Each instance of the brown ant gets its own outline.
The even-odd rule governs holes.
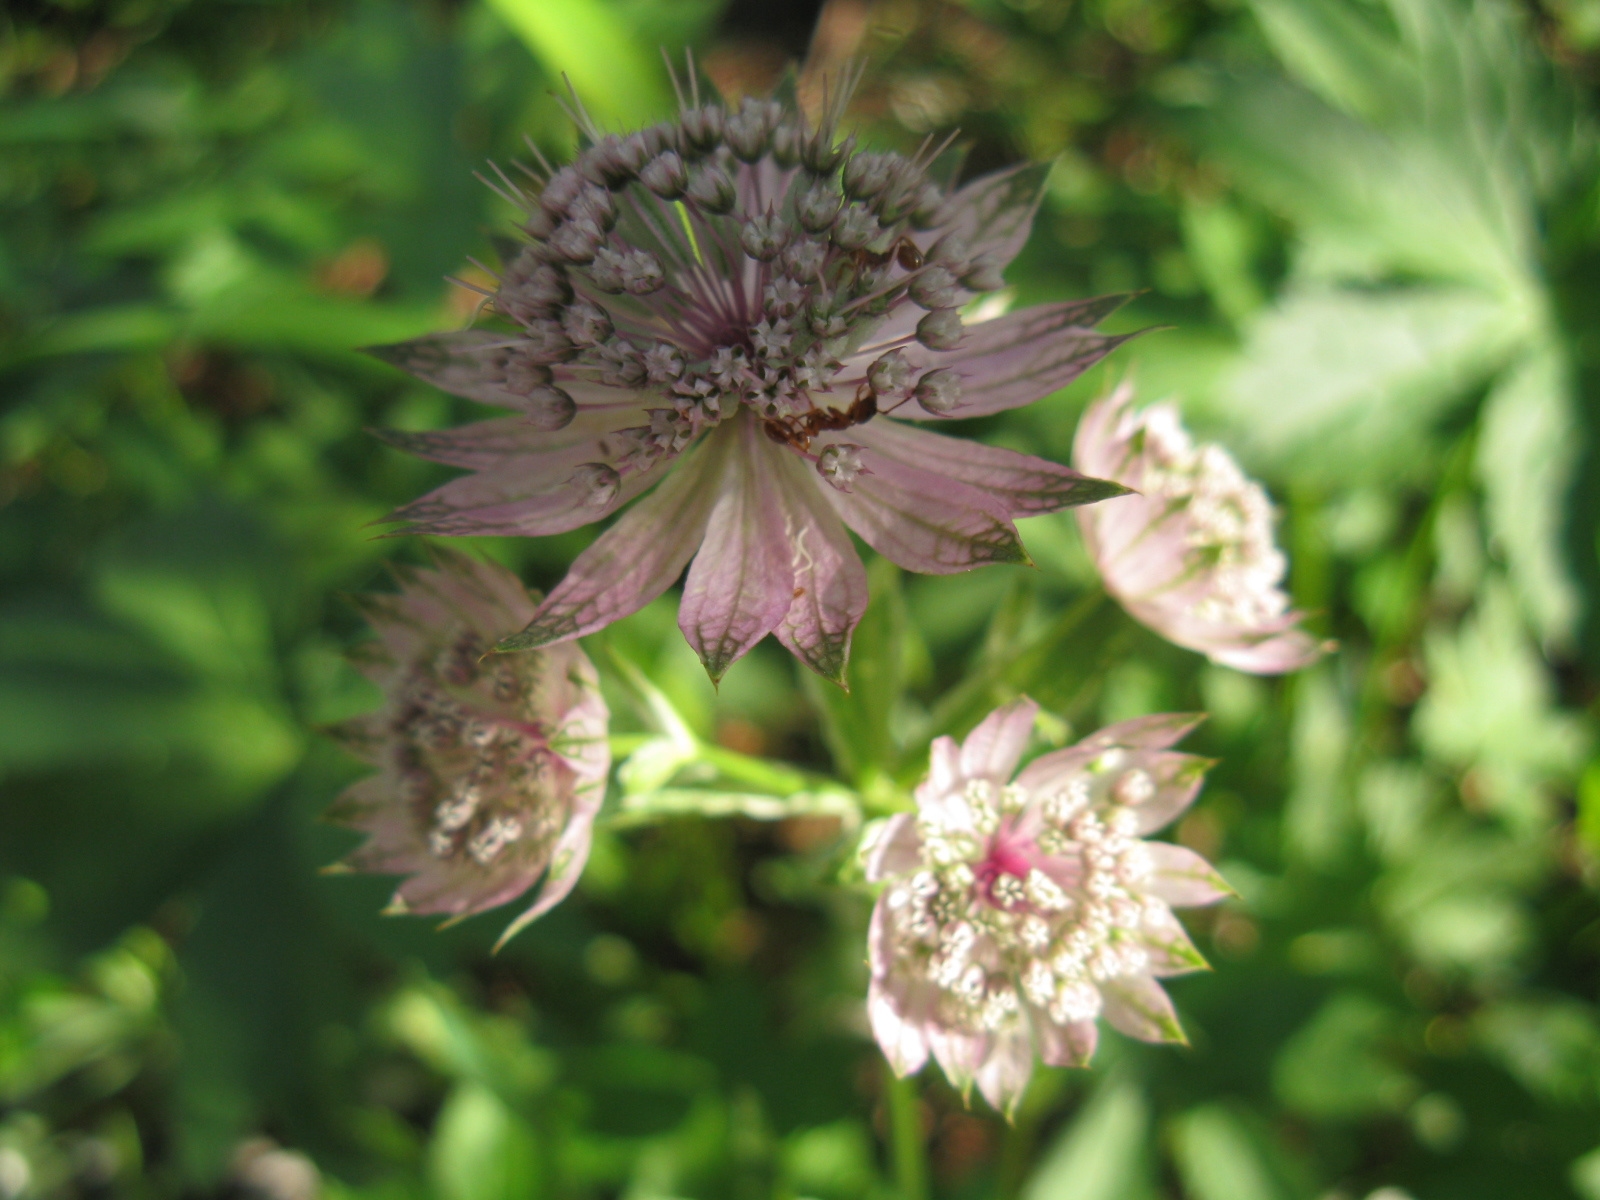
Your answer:
[[[868,421],[878,414],[877,396],[870,383],[864,381],[857,390],[853,403],[846,409],[815,407],[806,413],[796,416],[763,419],[762,426],[768,437],[803,453],[809,452],[812,440],[819,432],[842,430]]]
[[[906,271],[912,271],[922,267],[924,260],[921,250],[908,235],[900,235],[885,251],[877,252],[864,248],[857,249],[851,253],[851,259],[854,264],[857,275],[869,267],[878,267],[886,264],[892,259]]]

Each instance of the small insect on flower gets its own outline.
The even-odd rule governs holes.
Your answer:
[[[1171,909],[1213,903],[1231,891],[1196,853],[1142,836],[1167,825],[1195,799],[1209,761],[1168,749],[1202,719],[1192,715],[1156,715],[1115,724],[1070,748],[1044,754],[1014,776],[1038,709],[1026,698],[991,714],[960,745],[945,737],[932,744],[930,774],[915,791],[916,811],[890,817],[864,850],[868,880],[885,883],[871,919],[869,1015],[876,1038],[897,1074],[914,1073],[932,1054],[953,1084],[965,1092],[974,1083],[995,1108],[1010,1111],[1022,1096],[1037,1058],[1057,1066],[1084,1066],[1095,1050],[1099,1016],[1127,1035],[1149,1041],[1183,1040],[1171,1003],[1156,979],[1205,967]]]
[[[867,603],[866,578],[846,529],[907,570],[947,574],[989,563],[1026,561],[1013,518],[1095,501],[1125,490],[1040,458],[930,433],[908,422],[981,416],[1027,404],[1064,386],[1125,339],[1093,330],[1121,297],[1053,303],[966,326],[963,311],[976,294],[1001,286],[1000,272],[1024,244],[1041,193],[1043,169],[1006,169],[951,190],[931,142],[911,156],[864,151],[837,132],[850,86],[839,87],[815,124],[780,100],[704,101],[692,79],[677,118],[625,136],[604,134],[576,110],[584,147],[571,165],[500,178],[503,195],[523,209],[525,243],[508,251],[489,305],[492,326],[375,349],[379,356],[448,391],[520,413],[449,432],[384,435],[395,446],[472,471],[391,515],[413,533],[455,535],[551,535],[597,521],[638,500],[587,549],[504,650],[527,649],[580,637],[640,608],[688,571],[678,622],[714,680],[769,632],[817,673],[842,682],[851,634]]]
[[[1304,614],[1292,610],[1281,585],[1287,562],[1274,543],[1272,506],[1261,486],[1245,476],[1225,450],[1215,444],[1194,445],[1172,404],[1160,404],[1135,413],[1127,386],[1092,405],[1079,422],[1073,459],[1078,468],[1113,479],[1138,493],[1077,514],[1083,534],[1106,587],[1132,616],[1168,640],[1240,671],[1271,675],[1305,667],[1332,647],[1297,627]]]
[[[506,929],[502,942],[569,894],[585,864],[609,766],[608,717],[592,663],[574,643],[514,657],[489,654],[497,639],[525,624],[537,605],[515,576],[498,565],[443,553],[432,568],[399,568],[400,591],[366,598],[364,606],[378,636],[360,665],[383,692],[383,707],[334,731],[348,747],[375,767],[377,773],[356,782],[329,808],[329,819],[369,835],[338,868],[409,876],[397,889],[390,911],[467,916],[511,901],[544,879],[533,904]]]

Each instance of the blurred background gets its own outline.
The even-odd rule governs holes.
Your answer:
[[[771,0],[10,0],[0,28],[0,1197],[525,1198],[1022,1197],[1026,1200],[1600,1200],[1600,759],[1592,759],[1600,660],[1600,339],[1599,4],[1594,0]],[[457,285],[512,217],[472,173],[521,154],[523,136],[562,156],[573,138],[554,93],[564,72],[600,120],[621,126],[667,113],[658,47],[689,47],[729,95],[765,90],[796,58],[869,64],[851,115],[864,140],[897,148],[960,127],[973,174],[1021,159],[1056,162],[1032,241],[1010,274],[1018,303],[1139,289],[1112,328],[1159,325],[1068,391],[965,432],[1063,460],[1086,400],[1124,376],[1232,450],[1275,494],[1297,602],[1342,650],[1301,676],[1262,680],[1207,665],[1106,610],[1076,629],[1064,614],[1093,579],[1069,515],[1031,519],[1023,532],[1040,566],[905,580],[879,562],[847,697],[815,684],[769,643],[712,689],[676,630],[670,596],[596,640],[620,732],[651,732],[633,700],[652,687],[693,737],[677,759],[631,763],[577,894],[494,956],[495,915],[437,933],[428,921],[380,916],[389,881],[316,874],[355,840],[317,814],[362,769],[317,730],[375,702],[343,656],[366,635],[349,595],[386,586],[385,561],[417,559],[415,539],[374,540],[367,523],[449,475],[377,444],[365,427],[441,428],[477,413],[350,350],[465,323],[475,298]],[[1012,1126],[926,1072],[909,1101],[928,1145],[927,1179],[887,1148],[893,1098],[863,1022],[865,894],[850,864],[851,808],[771,759],[842,782],[880,808],[904,800],[934,732],[959,732],[1021,690],[1053,709],[1059,739],[1149,710],[1204,709],[1213,716],[1189,746],[1222,762],[1175,836],[1220,864],[1241,898],[1188,919],[1216,971],[1172,985],[1192,1045],[1152,1049],[1109,1034],[1092,1071],[1042,1070]],[[538,541],[472,543],[548,586],[592,532]],[[725,819],[666,811],[733,764],[770,805],[730,798]]]

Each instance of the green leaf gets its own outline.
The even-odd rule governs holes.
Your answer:
[[[429,1151],[429,1171],[440,1200],[523,1200],[541,1193],[542,1172],[537,1139],[532,1129],[489,1090],[474,1084],[464,1084],[452,1091],[440,1113]]]
[[[1291,1177],[1278,1147],[1271,1145],[1257,1128],[1241,1114],[1220,1105],[1207,1105],[1190,1111],[1173,1122],[1173,1145],[1177,1167],[1187,1195],[1196,1200],[1308,1200],[1312,1190]]]
[[[1429,461],[1435,423],[1464,392],[1500,364],[1520,336],[1520,322],[1494,297],[1468,289],[1419,287],[1378,292],[1320,288],[1295,290],[1250,325],[1239,368],[1224,382],[1219,400],[1243,456],[1266,462],[1307,482],[1344,487],[1362,479],[1383,480],[1416,471]]]
[[[1497,381],[1485,403],[1475,469],[1484,491],[1486,516],[1492,543],[1506,561],[1511,584],[1544,645],[1557,648],[1569,646],[1580,607],[1580,596],[1563,550],[1566,515],[1581,449],[1572,378],[1565,356],[1557,346],[1545,346],[1522,357]]]
[[[1135,1080],[1115,1074],[1104,1080],[1047,1151],[1021,1193],[1021,1200],[1143,1200],[1156,1194],[1149,1175],[1149,1107]]]
[[[670,95],[664,83],[662,61],[633,38],[622,14],[603,0],[489,0],[490,4],[554,76],[567,76],[584,106],[599,119],[617,121],[632,127],[664,116],[670,109]]]
[[[1419,1091],[1416,1081],[1391,1059],[1403,1044],[1395,1014],[1377,1001],[1361,993],[1347,992],[1332,997],[1286,1043],[1273,1064],[1274,1088],[1286,1105],[1307,1116],[1320,1119],[1348,1119],[1400,1111]]]

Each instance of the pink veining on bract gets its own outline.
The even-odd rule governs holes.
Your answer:
[[[1086,1065],[1095,1050],[1100,1015],[1125,1034],[1149,1041],[1182,1040],[1175,1014],[1157,979],[1205,966],[1171,909],[1214,902],[1228,894],[1227,886],[1199,856],[1180,846],[1143,839],[1185,810],[1199,790],[1208,761],[1168,749],[1200,720],[1193,715],[1157,715],[1116,724],[1069,748],[1045,754],[1017,772],[1037,710],[1026,698],[992,713],[960,744],[941,737],[931,748],[930,774],[916,790],[916,811],[889,818],[865,850],[867,879],[885,884],[871,920],[869,1015],[876,1038],[897,1073],[915,1072],[932,1056],[957,1088],[976,1086],[994,1107],[1009,1111],[1019,1101],[1037,1060],[1059,1066]]]
[[[912,156],[862,150],[838,133],[845,87],[813,125],[776,99],[725,105],[690,90],[676,119],[624,136],[603,133],[578,112],[585,147],[571,165],[500,177],[504,195],[523,209],[525,245],[507,252],[488,327],[376,349],[378,355],[451,392],[520,413],[446,432],[384,434],[397,447],[472,471],[392,514],[411,533],[533,535],[562,533],[631,507],[579,557],[506,650],[528,649],[582,636],[638,609],[688,571],[679,624],[714,679],[770,632],[813,670],[842,682],[851,634],[867,603],[866,579],[846,529],[904,568],[938,574],[1027,559],[1012,520],[1121,494],[1122,488],[1037,457],[945,437],[908,423],[985,415],[1027,404],[1067,384],[1126,338],[1093,330],[1121,301],[1117,296],[1043,305],[967,326],[962,313],[975,295],[995,288],[1027,236],[1045,172],[1021,167],[948,188],[931,143]]]

